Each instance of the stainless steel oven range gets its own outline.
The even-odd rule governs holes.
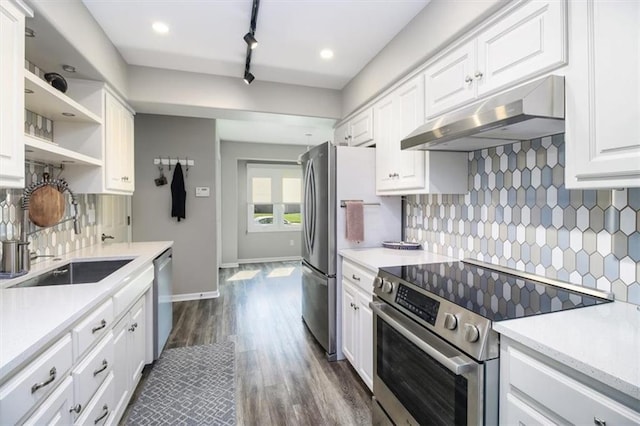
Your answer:
[[[493,265],[471,260],[381,268],[374,282],[375,299],[370,303],[374,316],[374,334],[373,425],[498,425],[499,377],[499,336],[492,328],[492,322],[611,302],[610,294]]]

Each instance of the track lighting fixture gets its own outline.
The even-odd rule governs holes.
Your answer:
[[[253,74],[251,72],[247,71],[246,71],[244,75],[243,81],[248,85],[252,83],[252,82],[255,78]]]
[[[244,37],[243,37],[249,48],[253,50],[254,49],[258,46],[258,42],[255,38],[251,32],[247,32],[249,33],[246,33]]]
[[[259,5],[259,0],[253,0],[252,11],[251,16],[250,27],[249,32],[246,33],[243,38],[247,45],[246,52],[245,70],[243,80],[248,86],[256,78],[250,71],[251,60],[252,54],[252,50],[256,48],[258,44],[257,40],[255,36],[258,9]]]

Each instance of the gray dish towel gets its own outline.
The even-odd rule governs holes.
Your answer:
[[[345,201],[346,215],[346,240],[358,243],[364,241],[364,226],[363,201],[352,201]]]
[[[186,218],[185,212],[186,204],[186,193],[184,179],[181,164],[178,162],[175,167],[171,184],[172,204],[171,217],[177,217],[178,222],[182,219]]]

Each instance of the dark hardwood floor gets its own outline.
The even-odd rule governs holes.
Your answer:
[[[220,270],[220,298],[174,303],[174,327],[167,344],[168,348],[207,344],[229,339],[236,343],[237,422],[241,425],[371,425],[371,394],[347,361],[327,362],[323,351],[306,328],[301,318],[300,262],[276,262],[244,265],[238,268]],[[253,278],[232,280],[240,273],[250,274],[256,272]]]

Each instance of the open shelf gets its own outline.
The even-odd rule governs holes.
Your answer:
[[[56,164],[62,164],[90,166],[103,166],[103,161],[98,159],[66,149],[55,144],[30,135],[25,134],[24,138],[25,144],[25,156],[27,159]]]
[[[24,70],[25,84],[25,107],[29,110],[41,115],[54,121],[78,122],[102,124],[102,119],[82,105],[56,89],[30,71],[26,69]],[[62,114],[74,114],[72,116]]]

